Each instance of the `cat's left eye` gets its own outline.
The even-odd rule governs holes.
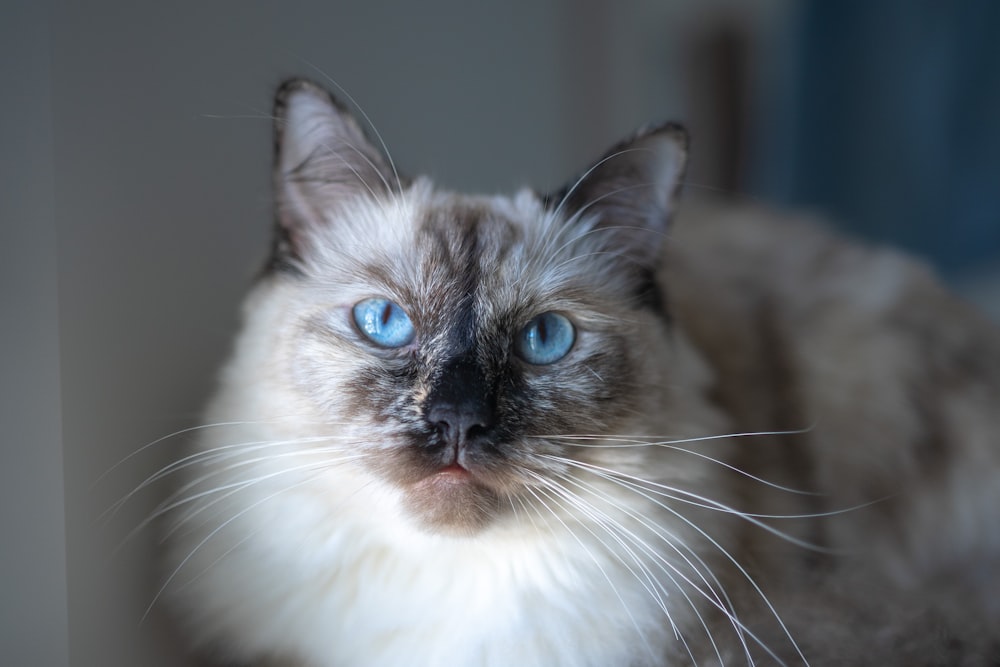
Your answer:
[[[533,318],[521,331],[515,341],[515,351],[524,360],[535,365],[545,365],[554,363],[565,357],[573,346],[576,336],[575,328],[568,318],[555,312],[547,312]]]
[[[353,316],[356,324],[361,333],[372,342],[381,347],[388,348],[397,348],[405,346],[413,340],[415,333],[414,327],[409,317],[402,308],[393,302],[382,298],[371,298],[360,302],[353,307]]]

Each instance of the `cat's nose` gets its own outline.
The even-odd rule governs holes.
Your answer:
[[[495,400],[483,373],[474,360],[467,358],[458,358],[447,364],[438,375],[425,403],[425,419],[444,442],[457,449],[488,439],[496,424]]]
[[[493,419],[492,410],[476,402],[468,402],[463,404],[444,404],[440,403],[432,407],[427,414],[427,419],[446,443],[454,447],[461,448],[465,447],[487,437],[493,426]]]

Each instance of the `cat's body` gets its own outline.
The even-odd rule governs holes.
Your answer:
[[[194,639],[223,658],[249,664],[269,658],[308,665],[655,665],[766,662],[841,664],[847,660],[942,656],[941,665],[1000,659],[997,560],[1000,549],[999,341],[995,329],[946,295],[920,267],[892,253],[849,245],[810,223],[776,221],[760,212],[683,211],[664,242],[684,161],[684,134],[672,125],[639,134],[555,197],[474,198],[439,192],[423,179],[405,185],[349,119],[312,84],[293,82],[283,88],[277,105],[279,232],[272,269],[256,286],[245,307],[245,324],[195,454],[187,461],[170,534],[168,598]]]

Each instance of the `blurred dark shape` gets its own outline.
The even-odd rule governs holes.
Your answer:
[[[709,186],[725,193],[744,192],[743,169],[747,128],[749,85],[752,67],[753,50],[747,29],[742,23],[722,13],[717,20],[703,22],[692,36],[688,37],[684,56],[686,92],[690,117],[687,121],[694,138],[694,158],[690,165],[688,180],[697,185]]]

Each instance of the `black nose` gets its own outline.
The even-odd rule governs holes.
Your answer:
[[[471,402],[459,404],[437,403],[427,412],[427,419],[435,429],[444,442],[454,447],[462,448],[486,438],[492,429],[493,425],[493,419],[492,410],[480,404]]]
[[[444,442],[457,449],[486,440],[495,426],[496,415],[494,398],[483,373],[474,362],[464,357],[451,362],[444,367],[435,382],[425,404],[425,418]]]

